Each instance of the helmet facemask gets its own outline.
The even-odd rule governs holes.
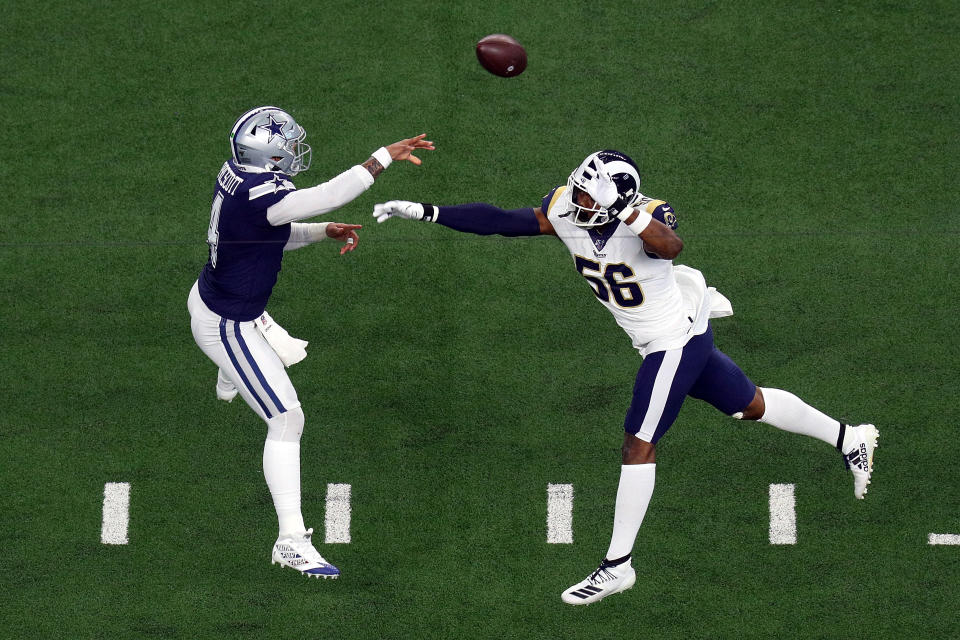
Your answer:
[[[584,228],[592,228],[606,224],[612,219],[607,209],[601,206],[594,201],[593,207],[586,207],[578,203],[578,193],[583,192],[589,196],[589,193],[575,182],[573,173],[568,179],[567,187],[570,193],[570,215],[569,220],[577,226]]]
[[[306,135],[305,130],[299,125],[297,125],[298,133],[296,139],[289,139],[285,141],[284,146],[289,152],[291,156],[290,166],[285,172],[292,176],[309,168],[312,160],[312,150],[310,146],[304,142]]]
[[[592,228],[604,225],[617,217],[618,213],[635,203],[640,196],[640,177],[635,164],[629,157],[619,151],[605,150],[591,154],[569,176],[567,184],[570,195],[570,222],[582,228]],[[596,202],[597,196],[590,192],[597,172],[600,168],[609,173],[617,189],[617,200],[609,207],[604,207]],[[585,192],[593,203],[591,207],[581,205],[578,201],[578,192]]]

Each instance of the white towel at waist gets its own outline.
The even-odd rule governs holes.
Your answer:
[[[306,349],[309,343],[303,340],[292,337],[283,327],[276,323],[265,310],[262,315],[254,321],[257,328],[282,361],[286,368],[302,360],[307,356]]]

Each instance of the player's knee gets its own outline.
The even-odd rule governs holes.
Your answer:
[[[299,442],[301,437],[305,421],[305,417],[301,407],[297,406],[285,412],[267,420],[268,430],[267,438],[273,440],[291,442]]]
[[[622,463],[626,465],[633,464],[655,463],[655,444],[639,439],[633,434],[625,433],[624,443],[621,450],[622,454]]]
[[[740,412],[732,414],[733,418],[740,420],[744,419],[757,421],[765,414],[765,403],[761,389],[758,385],[755,390],[754,396],[750,403]]]
[[[290,416],[288,425],[288,429],[295,433],[295,437],[296,441],[299,441],[303,431],[305,422],[305,416],[302,409],[299,405],[287,412]]]

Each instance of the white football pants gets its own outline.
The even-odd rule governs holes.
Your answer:
[[[300,442],[304,421],[303,413],[294,388],[280,359],[257,329],[253,321],[241,322],[225,319],[208,308],[202,300],[195,282],[188,299],[188,307],[191,317],[191,327],[196,343],[228,379],[233,382],[246,402],[267,423],[267,436],[264,447],[263,458],[264,477],[271,492],[279,523],[279,537],[298,535],[305,531],[301,510],[300,459]]]
[[[198,287],[195,282],[188,298],[188,307],[191,317],[191,327],[196,343],[203,351],[237,387],[244,400],[265,422],[300,405],[296,392],[285,370],[283,363],[257,329],[253,321],[241,322],[223,318],[208,308],[199,295]]]

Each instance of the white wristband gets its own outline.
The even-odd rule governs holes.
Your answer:
[[[311,240],[314,242],[319,242],[327,238],[326,229],[332,223],[327,222],[325,223],[307,223],[310,224]]]
[[[372,157],[378,161],[383,167],[385,170],[391,164],[392,158],[389,153],[385,147],[382,147],[373,152]]]
[[[647,227],[653,219],[652,215],[644,211],[634,209],[637,215],[636,219],[631,223],[626,225],[626,227],[639,236]],[[624,219],[629,218],[629,215],[625,215]]]
[[[327,238],[326,229],[330,223],[311,223],[293,222],[291,229],[291,235],[290,239],[295,242],[300,242],[313,243],[321,241]]]

